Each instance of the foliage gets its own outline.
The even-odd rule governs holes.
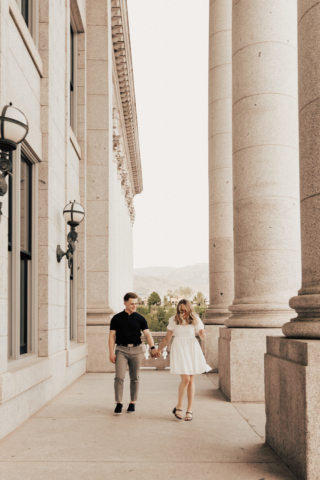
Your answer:
[[[145,317],[148,315],[149,311],[149,307],[145,306],[143,306],[139,305],[137,308],[137,312],[141,315]]]
[[[165,332],[170,318],[175,314],[175,308],[170,307],[167,309],[163,307],[154,305],[150,307],[150,312],[148,307],[143,307],[139,306],[137,309],[138,313],[139,313],[145,317],[147,321],[149,330],[152,332]]]
[[[157,292],[152,292],[148,299],[148,305],[152,305],[161,304],[161,299]]]
[[[178,294],[178,296],[182,296],[186,299],[191,299],[193,292],[191,288],[189,287],[180,287],[177,292]]]
[[[176,311],[176,308],[172,307],[171,307],[166,311],[166,315],[165,320],[168,325],[168,323],[170,318],[175,315]]]
[[[203,320],[205,312],[206,312],[207,308],[206,306],[196,306],[195,309],[195,311],[199,317],[200,317],[202,321]]]
[[[193,300],[197,302],[198,306],[205,306],[205,297],[203,293],[199,291],[194,297]]]

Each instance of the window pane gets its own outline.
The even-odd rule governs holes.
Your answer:
[[[23,17],[25,21],[27,26],[29,27],[29,0],[21,0],[21,12]]]
[[[74,73],[74,32],[71,24],[70,26],[70,85],[71,91],[73,91]]]
[[[76,80],[75,76],[76,72],[76,54],[77,56],[76,49],[76,33],[71,24],[70,25],[70,126],[76,134],[76,104],[75,106],[76,99],[75,95],[76,91],[76,86],[75,84]]]
[[[28,258],[23,254],[21,254],[20,269],[20,355],[27,353],[27,339],[28,311]]]
[[[20,191],[20,247],[23,251],[31,253],[31,164],[30,166],[22,156],[21,159],[21,168]]]

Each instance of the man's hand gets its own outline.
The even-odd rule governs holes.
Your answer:
[[[115,363],[116,359],[116,357],[115,353],[111,353],[109,358],[111,363]]]
[[[152,357],[156,357],[157,351],[157,349],[151,349],[150,352]]]

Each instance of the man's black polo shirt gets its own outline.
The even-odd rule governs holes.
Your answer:
[[[112,319],[110,326],[110,330],[116,330],[116,344],[119,345],[136,344],[141,345],[141,331],[148,329],[148,325],[146,320],[143,316],[136,312],[129,315],[125,310],[115,315]]]

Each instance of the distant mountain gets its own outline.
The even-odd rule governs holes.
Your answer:
[[[196,294],[199,290],[209,299],[209,269],[208,264],[197,264],[180,268],[166,267],[149,267],[134,270],[134,279],[135,291],[140,295],[150,295],[154,290],[162,297],[170,290],[174,291],[180,287],[190,287]]]
[[[172,267],[145,267],[147,268],[134,269],[134,274],[145,276],[145,275],[158,276],[165,277],[176,269]]]

